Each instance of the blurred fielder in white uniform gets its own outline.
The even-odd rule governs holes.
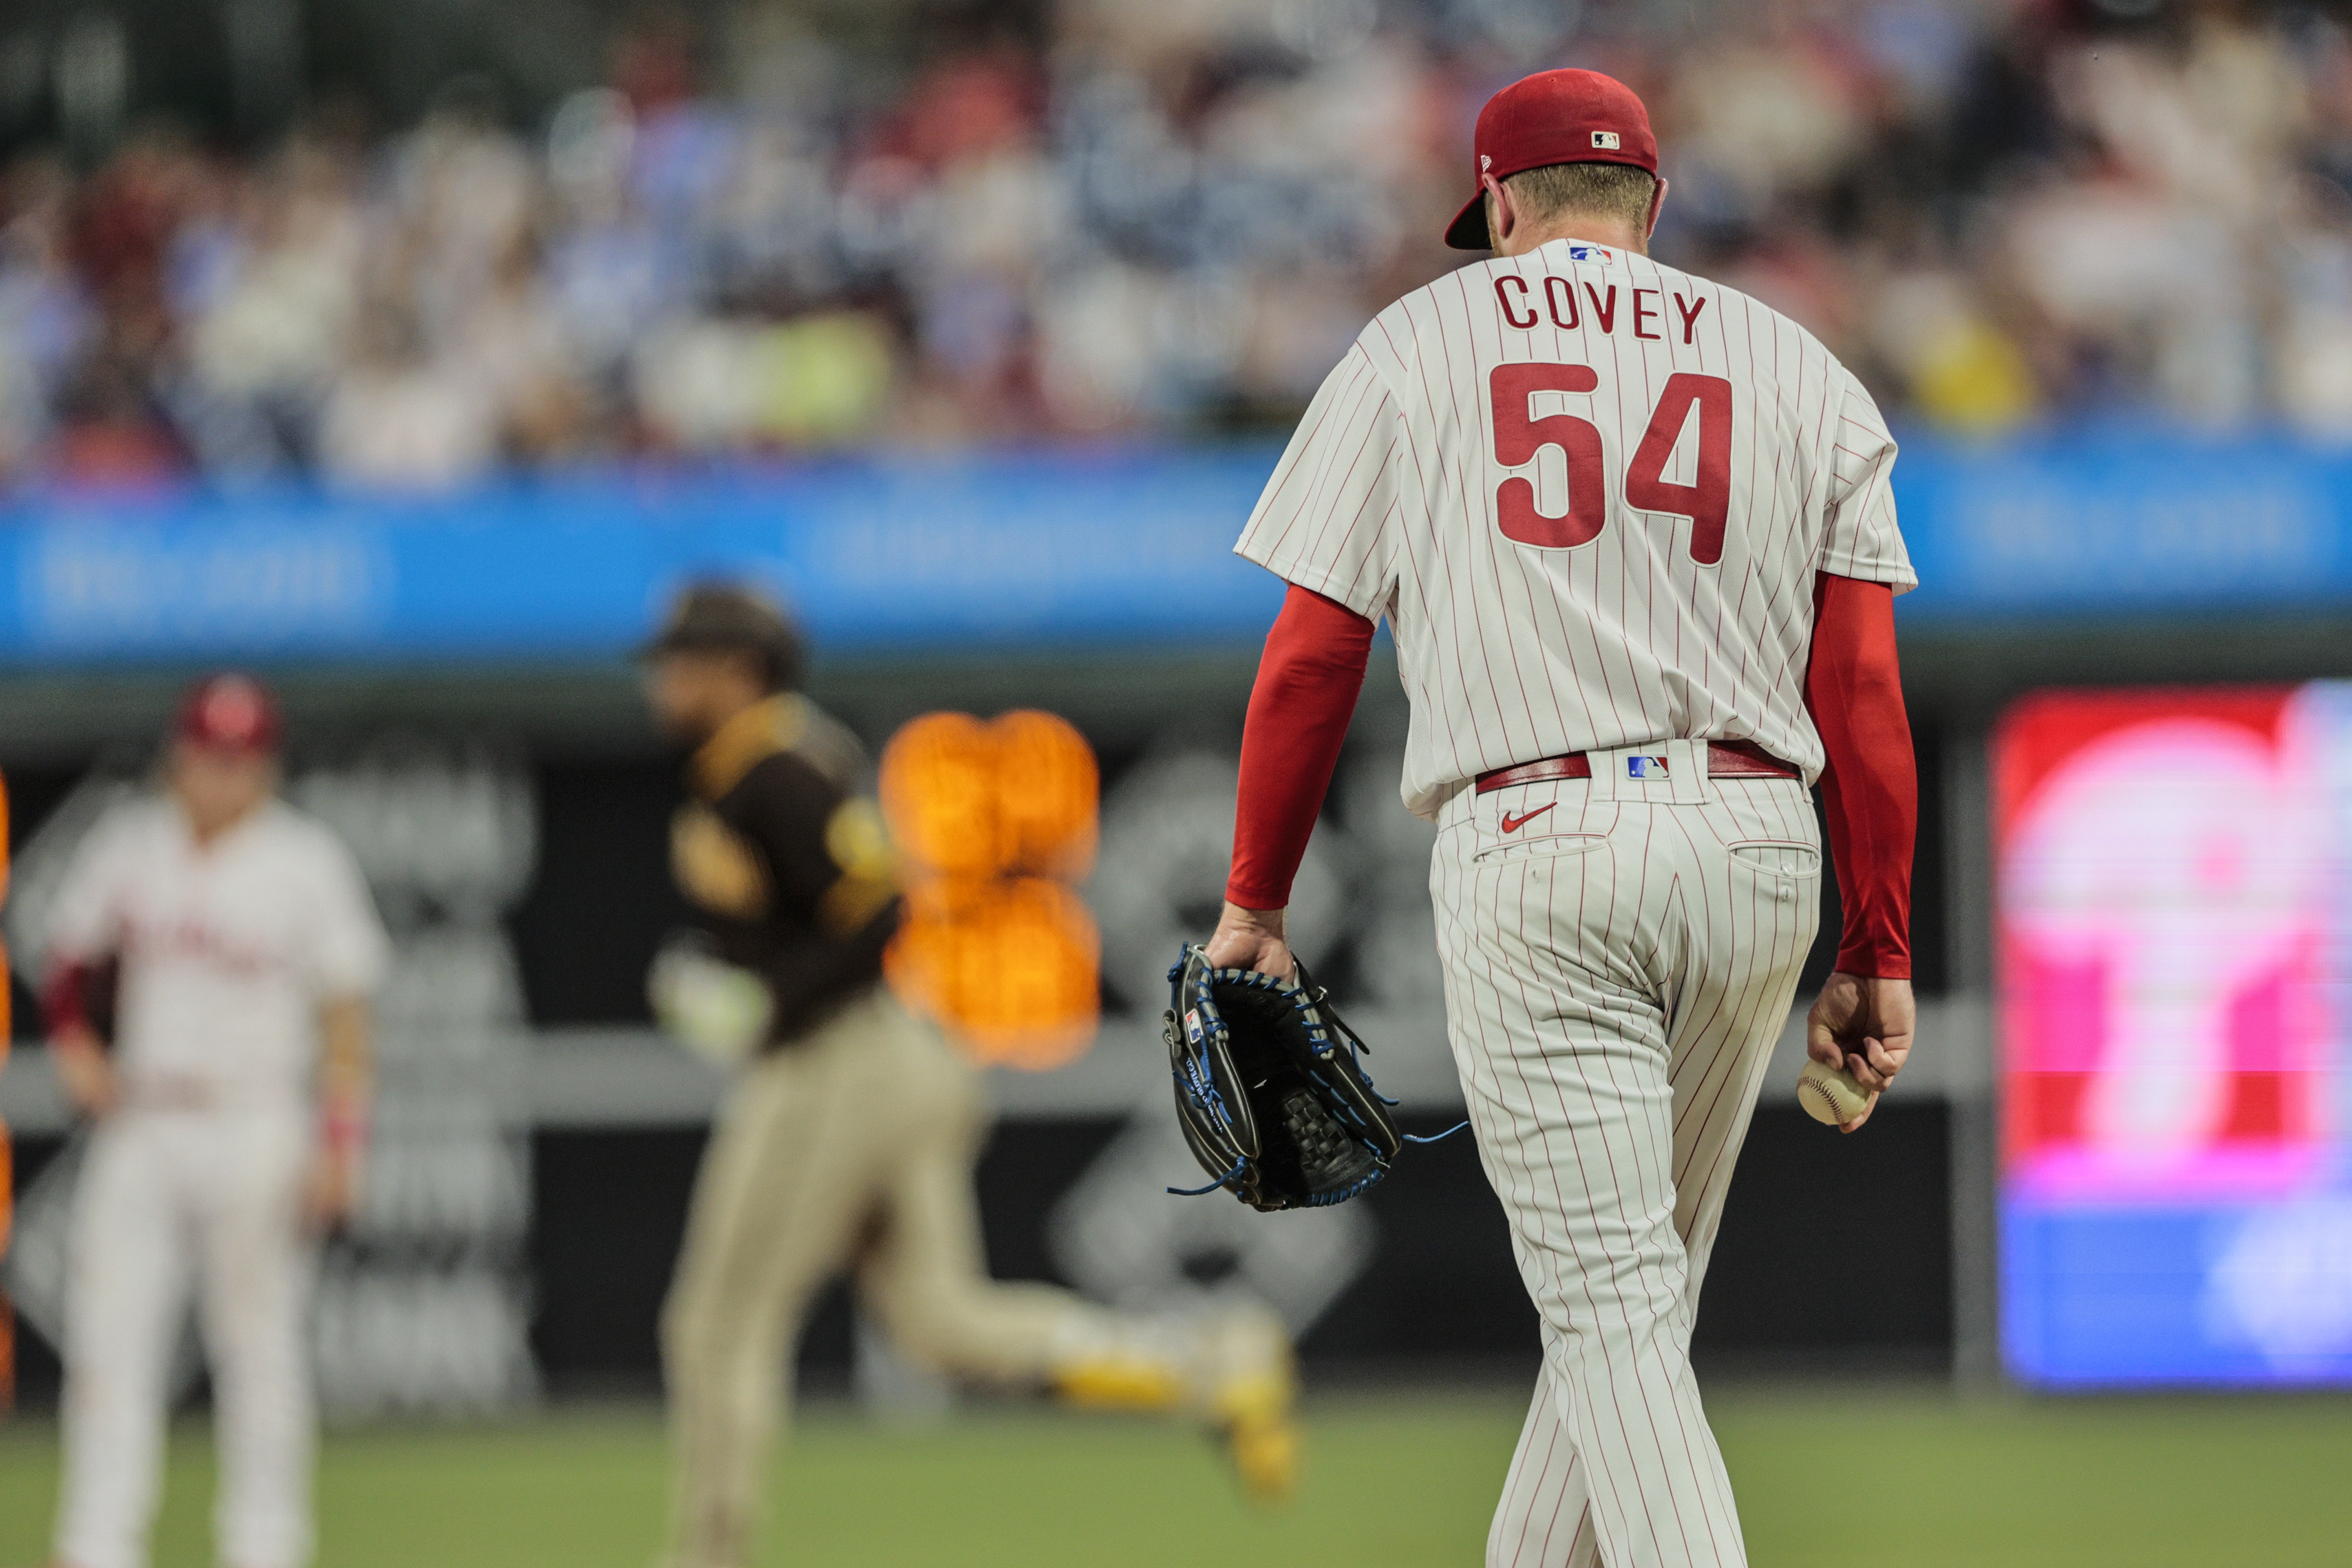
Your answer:
[[[313,1426],[305,1311],[318,1237],[349,1215],[356,1194],[370,1084],[368,997],[385,971],[387,942],[353,858],[325,827],[274,799],[280,721],[268,695],[250,679],[228,674],[201,683],[184,702],[168,752],[164,791],[110,813],[80,846],[58,898],[44,986],[49,1047],[70,1099],[95,1127],[74,1203],[66,1304],[63,1479],[55,1544],[57,1568],[136,1568],[147,1561],[146,1539],[158,1495],[170,1367],[192,1284],[211,1366],[220,1466],[216,1553],[224,1568],[296,1568],[310,1556]],[[92,1027],[98,977],[114,986],[111,1041]]]
[[[1292,584],[1262,663],[1243,749],[1234,863],[1211,962],[1289,973],[1282,911],[1360,687],[1376,618],[1390,620],[1412,711],[1402,784],[1407,805],[1438,825],[1432,880],[1452,1043],[1475,1131],[1541,1324],[1546,1364],[1487,1542],[1494,1568],[1730,1568],[1745,1562],[1738,1517],[1687,1359],[1696,1300],[1740,1142],[1816,928],[1821,853],[1808,784],[1821,784],[1842,895],[1843,943],[1809,1030],[1814,1057],[1849,1068],[1874,1102],[1908,1055],[1913,1023],[1906,919],[1916,783],[1895,658],[1892,596],[1913,583],[1888,485],[1896,449],[1867,393],[1814,337],[1759,302],[1645,255],[1665,191],[1646,110],[1629,89],[1595,72],[1558,69],[1505,88],[1477,121],[1473,196],[1446,236],[1458,247],[1496,252],[1398,300],[1370,325],[1314,400],[1236,548]],[[1824,1223],[1846,1224],[1848,1194],[1822,1194]]]

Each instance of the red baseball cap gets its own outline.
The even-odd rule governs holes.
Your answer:
[[[1484,205],[1483,176],[1490,174],[1498,181],[1529,169],[1561,163],[1612,162],[1657,174],[1657,146],[1645,107],[1634,91],[1611,77],[1589,69],[1561,68],[1533,74],[1498,91],[1485,105],[1475,124],[1473,195],[1446,230],[1445,242],[1454,248],[1471,250],[1492,248]]]
[[[173,727],[177,740],[200,747],[252,753],[275,753],[282,739],[282,721],[276,701],[256,679],[239,673],[224,673],[206,678],[190,689],[183,700]]]

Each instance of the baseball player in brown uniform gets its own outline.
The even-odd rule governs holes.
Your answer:
[[[701,950],[667,951],[654,968],[654,1005],[667,1029],[713,1055],[742,1057],[700,1170],[661,1334],[675,1442],[671,1568],[738,1568],[751,1562],[766,1451],[782,1424],[792,1354],[811,1296],[833,1276],[850,1271],[863,1302],[902,1350],[940,1369],[997,1384],[1044,1388],[1080,1405],[1164,1410],[1203,1421],[1225,1442],[1246,1488],[1264,1496],[1286,1491],[1296,1465],[1289,1347],[1277,1321],[1255,1310],[1179,1321],[1118,1315],[1045,1285],[997,1283],[987,1276],[971,1178],[989,1118],[976,1073],[933,1026],[908,1013],[882,983],[882,959],[899,919],[891,849],[874,803],[855,789],[863,766],[856,739],[799,693],[800,639],[776,607],[740,587],[708,584],[687,591],[645,655],[648,700],[665,731],[694,747],[672,838],[674,872],[701,926]]]
[[[1738,1150],[1816,928],[1821,852],[1808,784],[1820,784],[1841,889],[1844,941],[1808,1030],[1811,1055],[1850,1070],[1874,1104],[1906,1058],[1913,1031],[1906,905],[1916,787],[1895,650],[1892,596],[1914,584],[1888,485],[1896,448],[1866,391],[1808,331],[1754,300],[1646,256],[1665,189],[1645,108],[1628,88],[1595,72],[1559,69],[1505,88],[1479,116],[1471,196],[1447,233],[1455,247],[1495,253],[1396,301],[1369,326],[1316,397],[1236,546],[1291,584],[1259,672],[1244,738],[1234,866],[1210,963],[1289,974],[1283,908],[1355,701],[1376,619],[1390,620],[1411,710],[1402,795],[1438,829],[1431,871],[1452,1044],[1476,1137],[1540,1321],[1545,1364],[1489,1535],[1496,1568],[1728,1568],[1746,1560],[1732,1493],[1688,1363],[1693,1313]]]

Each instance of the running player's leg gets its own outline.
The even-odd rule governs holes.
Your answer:
[[[936,1367],[974,1379],[1053,1389],[1076,1404],[1192,1414],[1223,1431],[1245,1487],[1269,1496],[1286,1491],[1294,1480],[1297,1444],[1288,1418],[1294,1388],[1287,1336],[1271,1313],[1247,1309],[1174,1320],[1114,1312],[1053,1286],[993,1280],[987,1268],[973,1188],[973,1167],[989,1120],[975,1074],[936,1030],[884,1003],[895,1020],[887,1050],[879,1043],[868,1059],[878,1078],[874,1092],[894,1095],[913,1119],[897,1141],[880,1227],[861,1264],[860,1290],[900,1347]]]
[[[876,1091],[887,1093],[894,1104],[897,1150],[884,1182],[879,1224],[859,1261],[858,1282],[862,1297],[899,1347],[938,1370],[999,1384],[1044,1383],[1093,1320],[1108,1315],[1065,1290],[1040,1284],[996,1281],[988,1275],[973,1186],[974,1167],[989,1121],[975,1073],[930,1026],[883,1001],[885,1023],[864,1064]]]
[[[216,1522],[219,1561],[229,1568],[298,1568],[312,1551],[311,1479],[315,1421],[305,1324],[315,1250],[301,1228],[300,1201],[310,1142],[303,1116],[287,1115],[219,1116],[205,1134],[212,1151],[195,1201],[201,1320],[211,1365],[220,1472]]]
[[[681,1255],[662,1319],[662,1348],[672,1427],[673,1505],[670,1568],[740,1568],[752,1560],[768,1448],[786,1420],[793,1345],[810,1295],[845,1263],[876,1196],[868,1127],[877,1108],[857,1099],[856,1053],[865,1041],[852,1014],[747,1068],[725,1106],[698,1173]]]
[[[176,1183],[152,1120],[130,1112],[94,1134],[75,1196],[69,1239],[64,1338],[63,1463],[55,1553],[64,1568],[136,1568],[146,1561],[146,1539],[158,1494],[171,1363],[185,1302],[187,1256]]]

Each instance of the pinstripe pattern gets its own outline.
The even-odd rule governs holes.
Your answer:
[[[1562,239],[1524,257],[1470,265],[1399,300],[1368,327],[1315,398],[1235,548],[1283,577],[1392,625],[1412,713],[1402,790],[1408,805],[1428,817],[1464,780],[1514,762],[1673,737],[1752,741],[1815,776],[1823,760],[1801,690],[1816,570],[1907,587],[1914,583],[1887,483],[1896,448],[1869,395],[1811,333],[1739,292],[1622,251],[1580,261]],[[1601,437],[1605,521],[1597,538],[1563,549],[1515,542],[1499,532],[1496,495],[1507,477],[1528,479],[1543,516],[1566,514],[1569,485],[1557,446],[1514,469],[1497,464],[1491,374],[1497,365],[1526,363],[1590,365],[1600,383],[1591,394],[1535,394],[1532,417],[1566,414],[1590,422]],[[1693,519],[1629,507],[1624,473],[1672,374],[1724,377],[1732,386],[1730,503],[1721,559],[1705,565],[1692,559]],[[1696,473],[1698,421],[1687,419],[1665,477],[1684,484]]]
[[[1690,1325],[1738,1149],[1817,920],[1820,855],[1807,791],[1792,781],[1709,781],[1704,742],[1748,740],[1816,777],[1824,758],[1803,694],[1816,573],[1912,585],[1888,480],[1896,449],[1866,391],[1814,337],[1748,297],[1634,255],[1564,241],[1465,268],[1399,300],[1370,325],[1317,395],[1235,547],[1243,556],[1393,627],[1411,715],[1402,792],[1409,807],[1441,825],[1432,871],[1453,1046],[1486,1171],[1508,1214],[1522,1275],[1544,1322],[1545,1367],[1488,1541],[1492,1568],[1714,1568],[1745,1562],[1733,1499],[1687,1363]],[[1699,561],[1696,518],[1630,506],[1626,473],[1673,375],[1729,383],[1729,451],[1711,447],[1729,496],[1719,557]],[[1514,363],[1590,367],[1592,391],[1529,393],[1513,425],[1566,416],[1591,427],[1538,425],[1532,461],[1501,467],[1494,371]],[[1465,787],[1479,773],[1568,752],[1595,753],[1594,779],[1521,786],[1480,797]],[[1580,520],[1557,547],[1506,537],[1496,497],[1506,479],[1528,481],[1538,516]],[[1688,415],[1660,479],[1697,487],[1702,438],[1711,416]],[[1633,781],[1622,765],[1627,748],[1667,755],[1664,777]],[[1598,437],[1598,471],[1568,471],[1568,452]],[[1501,816],[1551,808],[1506,836]]]
[[[1820,851],[1807,791],[1792,781],[1705,781],[1696,745],[1667,746],[1673,777],[1648,784],[1626,779],[1621,752],[1597,759],[1596,778],[1456,795],[1443,815],[1431,873],[1453,1044],[1486,1173],[1506,1207],[1523,1278],[1542,1318],[1546,1363],[1489,1538],[1489,1568],[1740,1564],[1746,1560],[1731,1492],[1689,1368],[1687,1351],[1700,1283],[1764,1068],[1817,923]],[[1507,837],[1498,819],[1549,803],[1557,805]]]

